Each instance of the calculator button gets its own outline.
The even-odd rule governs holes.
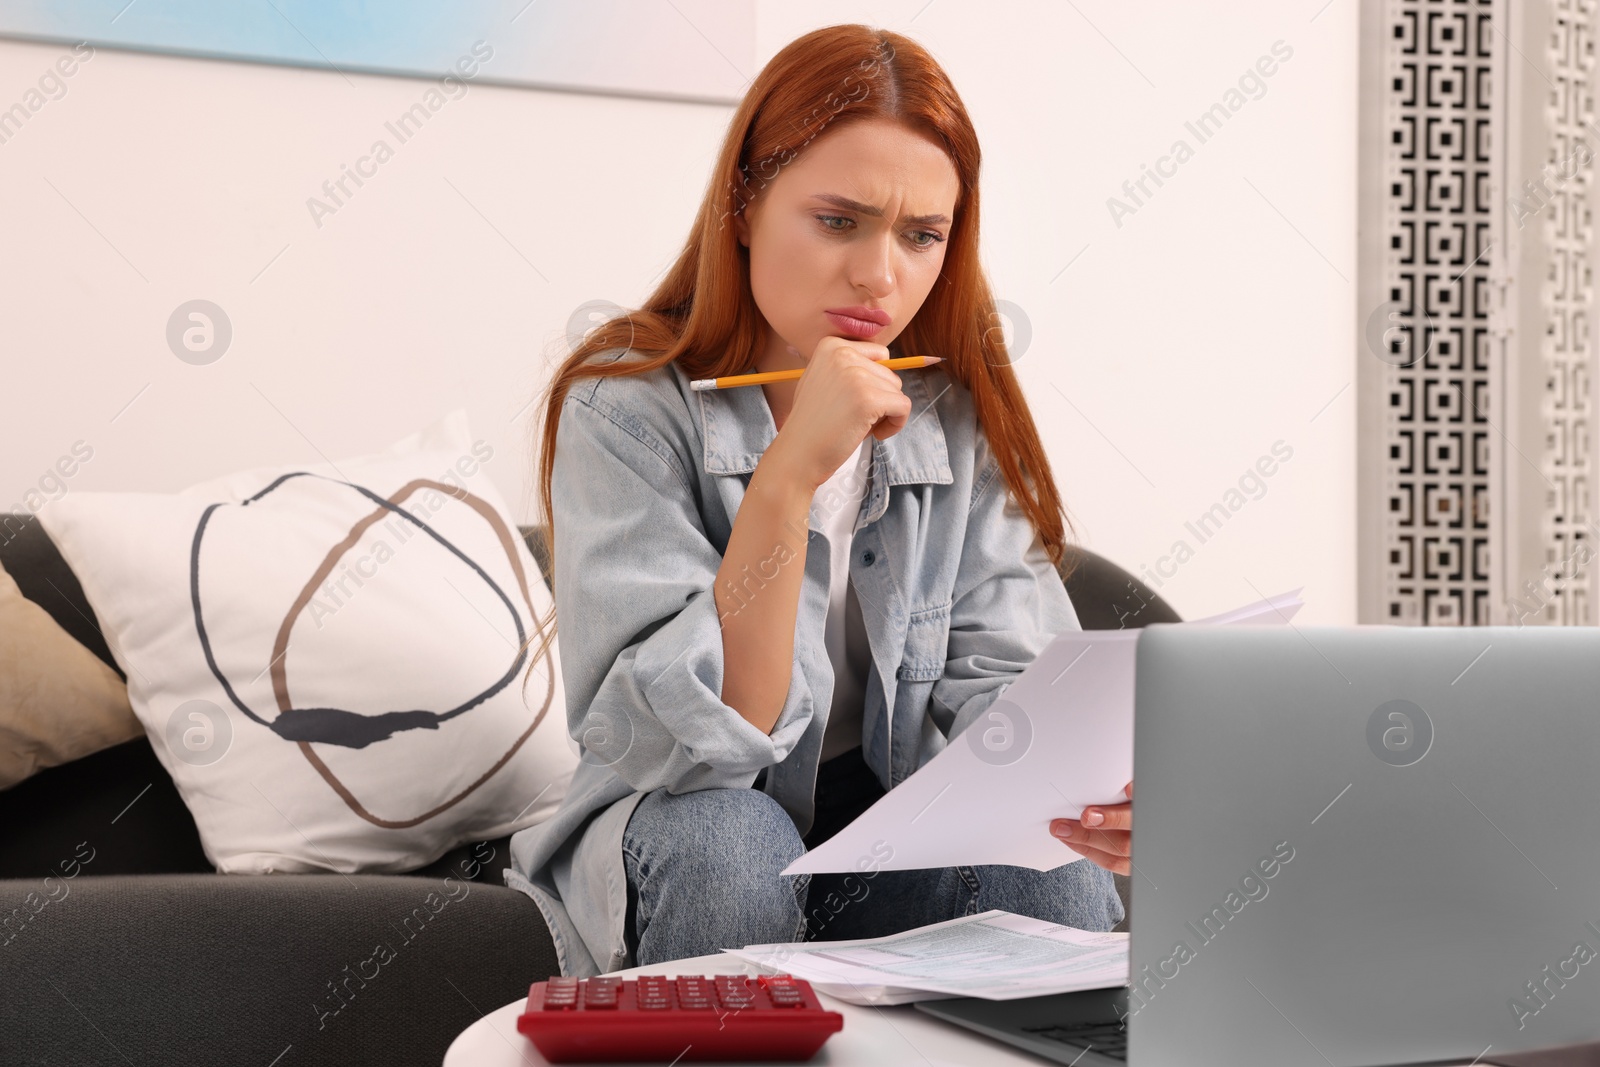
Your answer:
[[[716,992],[724,1007],[737,1010],[752,1006],[755,1002],[754,994],[748,982],[741,976],[719,976],[716,982]]]
[[[712,986],[702,977],[698,976],[679,977],[675,984],[680,1008],[697,1010],[710,1009],[711,1005]]]

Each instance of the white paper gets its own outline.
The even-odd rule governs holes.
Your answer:
[[[833,837],[790,864],[782,874],[857,872],[870,881],[871,872],[1003,863],[1045,871],[1085,858],[1048,833],[1053,818],[1077,818],[1087,805],[1124,803],[1123,787],[1132,779],[1135,652],[1139,629],[1063,631],[1006,689],[986,713],[919,770],[890,791]],[[1303,604],[1297,589],[1225,613],[1178,625],[1286,623]]]
[[[1126,985],[1129,977],[1128,934],[1090,932],[993,909],[980,914],[954,919],[886,937],[868,939],[753,945],[726,951],[754,963],[805,979],[817,990],[853,1004],[884,1005],[965,995],[997,1000]]]

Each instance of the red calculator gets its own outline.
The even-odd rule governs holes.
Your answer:
[[[774,975],[660,976],[571,978],[558,976],[533,984],[517,1027],[550,1063],[654,1060],[664,1062],[747,1060],[802,1061],[812,1058],[829,1036],[843,1028],[843,1015],[823,1008],[808,981],[786,974]]]

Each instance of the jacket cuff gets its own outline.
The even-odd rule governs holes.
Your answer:
[[[994,689],[971,697],[964,702],[954,718],[947,739],[951,741],[980,718],[1005,691],[1012,683],[1007,680]]]
[[[707,588],[695,594],[684,608],[639,645],[633,666],[635,683],[659,721],[683,748],[685,757],[718,773],[698,776],[689,789],[724,784],[721,775],[740,775],[738,784],[748,786],[760,770],[783,760],[803,736],[814,711],[814,702],[797,657],[793,665],[785,704],[770,735],[761,731],[721,699],[725,665],[722,630],[713,589]]]

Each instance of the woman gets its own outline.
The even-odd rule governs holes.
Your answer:
[[[584,754],[558,814],[514,836],[508,883],[532,895],[551,925],[563,975],[589,975],[755,943],[878,936],[995,907],[1099,931],[1123,918],[1110,871],[1128,871],[1129,803],[1043,827],[1090,861],[1041,872],[1003,865],[870,873],[871,856],[851,874],[782,877],[779,872],[919,768],[963,730],[983,728],[992,703],[1059,631],[1080,626],[1056,569],[1065,548],[1061,505],[1042,446],[1006,353],[978,256],[978,142],[950,80],[921,47],[901,35],[848,24],[814,31],[781,50],[756,79],[734,116],[688,245],[645,307],[598,327],[556,373],[546,402],[542,474],[569,725]],[[699,392],[691,379],[803,367],[799,380]],[[877,362],[900,354],[941,356],[939,365],[893,372]]]

